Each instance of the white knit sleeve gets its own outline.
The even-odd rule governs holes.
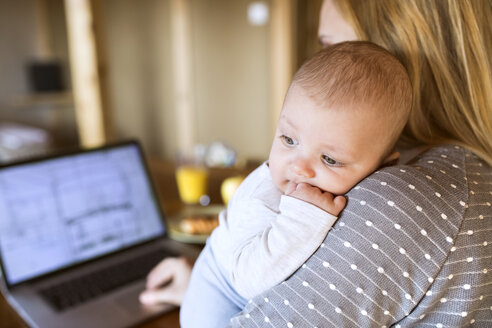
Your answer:
[[[230,278],[233,285],[243,297],[250,298],[262,292],[283,281],[300,267],[316,250],[337,218],[313,205],[289,196],[281,196],[279,212],[275,212],[259,200],[246,201],[236,205],[234,210],[236,217],[231,223],[230,230],[232,243],[230,269]]]

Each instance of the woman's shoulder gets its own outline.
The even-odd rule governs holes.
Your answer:
[[[450,181],[457,180],[458,184],[448,185],[453,189],[460,189],[466,187],[466,178],[467,172],[466,159],[469,155],[469,151],[462,147],[454,145],[444,145],[431,148],[421,153],[409,161],[408,163],[385,167],[376,171],[369,177],[369,181],[372,179],[384,179],[385,175],[389,179],[397,180],[403,178],[411,177],[415,183],[419,183],[425,185],[438,183],[442,184]],[[360,182],[364,185],[367,179]]]
[[[349,202],[347,206],[347,210],[360,211],[361,206],[372,209],[378,217],[390,216],[396,218],[421,220],[427,217],[436,218],[441,218],[439,225],[449,223],[454,226],[458,226],[463,215],[468,197],[468,184],[466,159],[468,152],[463,147],[448,145],[430,148],[407,164],[385,167],[375,172],[362,181],[347,194]]]
[[[392,207],[398,208],[401,214],[409,213],[418,218],[420,213],[442,218],[446,222],[450,222],[457,226],[463,218],[474,189],[483,188],[491,183],[492,177],[492,170],[485,162],[468,150],[460,146],[454,145],[441,145],[429,149],[422,153],[406,164],[385,167],[375,172],[362,181],[347,194],[349,202],[378,207],[381,214],[388,213]],[[492,197],[489,192],[488,197]],[[353,207],[348,204],[348,208]]]

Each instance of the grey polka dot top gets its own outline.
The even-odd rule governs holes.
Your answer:
[[[376,172],[361,182],[347,194],[348,204],[318,250],[287,280],[250,300],[244,310],[231,320],[231,327],[466,327],[492,327],[492,169],[484,162],[467,150],[457,146],[447,145],[434,148],[422,154],[409,164],[388,167]]]

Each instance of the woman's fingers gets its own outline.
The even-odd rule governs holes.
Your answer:
[[[161,303],[168,303],[177,305],[181,304],[183,298],[189,282],[192,268],[189,262],[185,258],[179,257],[181,258],[167,258],[160,262],[149,274],[147,278],[146,290],[141,293],[139,297],[141,303],[149,305]]]
[[[140,303],[148,305],[153,305],[163,303],[167,303],[176,305],[180,305],[182,301],[184,294],[184,290],[177,288],[171,284],[171,285],[165,287],[161,289],[147,290],[141,293],[139,297]]]
[[[146,288],[149,289],[155,288],[163,284],[169,280],[173,277],[177,258],[167,258],[162,260],[158,265],[154,267],[148,275],[146,283]]]

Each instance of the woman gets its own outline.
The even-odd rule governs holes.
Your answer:
[[[486,239],[492,229],[492,68],[488,55],[492,52],[492,28],[487,21],[492,15],[491,1],[446,1],[442,0],[386,1],[325,0],[321,13],[319,36],[323,45],[353,39],[369,40],[384,47],[396,55],[408,70],[414,88],[413,109],[402,139],[408,145],[419,145],[408,163],[383,169],[364,180],[347,195],[349,204],[317,252],[289,279],[252,300],[230,324],[235,327],[271,325],[277,327],[311,326],[360,327],[400,325],[429,325],[437,327],[477,325],[492,326],[492,276],[487,270],[492,269],[492,241]],[[141,298],[179,303],[188,280],[179,278],[182,273],[189,273],[190,267],[183,262],[169,270],[165,261],[149,275],[149,286],[154,287],[171,277],[176,277],[170,288],[144,293]],[[160,297],[171,288],[176,288],[171,298]]]

